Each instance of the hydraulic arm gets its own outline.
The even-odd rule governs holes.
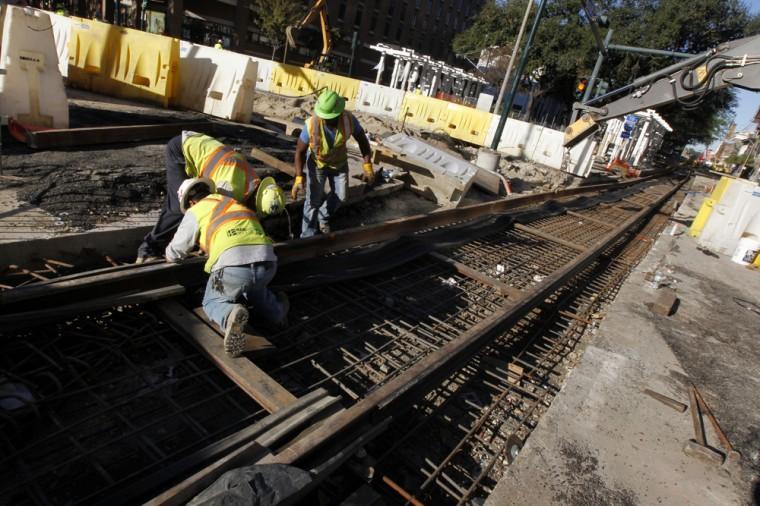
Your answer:
[[[289,46],[293,48],[297,47],[296,36],[299,31],[313,22],[319,16],[323,47],[320,56],[314,61],[307,64],[306,67],[310,67],[316,64],[323,64],[331,49],[332,43],[329,31],[329,26],[327,8],[327,0],[316,0],[309,10],[304,19],[297,24],[286,28],[286,36]]]
[[[585,112],[579,120],[567,127],[564,138],[564,146],[571,147],[596,131],[602,122],[634,112],[676,102],[687,108],[698,108],[707,93],[712,91],[733,86],[755,91],[760,90],[760,36],[753,36],[725,43],[704,53],[637,79],[632,83],[583,104],[577,103],[573,106]],[[604,101],[617,96],[620,97],[601,106]]]

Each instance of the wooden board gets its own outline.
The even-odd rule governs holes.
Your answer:
[[[261,161],[267,165],[293,177],[295,177],[295,170],[292,164],[283,161],[255,147],[251,149],[250,156]]]
[[[160,314],[174,328],[184,336],[200,347],[209,357],[226,375],[265,409],[270,412],[274,412],[287,406],[296,401],[296,397],[287,390],[247,358],[243,357],[235,358],[228,356],[224,350],[223,341],[218,333],[176,300],[166,300],[155,304]]]
[[[39,149],[128,142],[134,142],[161,139],[168,139],[180,134],[184,129],[209,134],[213,134],[213,123],[207,122],[184,122],[182,123],[169,123],[153,125],[135,125],[57,129],[27,132],[27,142],[30,148]]]

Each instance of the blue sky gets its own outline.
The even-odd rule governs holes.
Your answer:
[[[738,105],[735,110],[736,116],[734,121],[737,125],[737,131],[751,129],[753,118],[760,105],[760,92],[755,92],[738,89],[736,93],[738,100]],[[760,14],[760,0],[744,0],[753,14]]]

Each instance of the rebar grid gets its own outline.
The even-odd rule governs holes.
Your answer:
[[[447,502],[465,503],[475,495],[488,494],[507,466],[512,436],[525,439],[558,390],[562,377],[558,369],[581,338],[593,315],[612,300],[632,269],[647,253],[652,241],[667,223],[667,217],[655,215],[638,233],[616,243],[602,258],[567,285],[497,338],[475,358],[415,407],[415,416],[407,417],[393,429],[393,443],[381,453],[378,462],[391,461],[394,469],[404,469],[393,476],[407,491],[417,491],[417,496],[432,499],[434,503]],[[458,441],[444,457],[441,442]],[[525,342],[521,350],[515,353],[515,344]],[[506,368],[508,363],[517,365],[516,369]],[[457,431],[465,433],[460,439],[455,436]]]
[[[96,499],[136,479],[161,470],[166,465],[265,416],[266,412],[235,386],[207,360],[151,313],[139,308],[123,308],[118,310],[80,317],[71,322],[28,331],[2,335],[3,352],[0,356],[0,384],[5,392],[14,392],[10,409],[0,411],[0,494],[12,504],[80,503]]]
[[[373,389],[385,383],[409,367],[502,307],[505,299],[492,288],[482,285],[453,271],[450,266],[427,258],[412,261],[393,272],[297,293],[292,296],[291,328],[269,339],[278,347],[277,354],[267,358],[266,364],[274,378],[286,385],[300,385],[296,393],[306,392],[320,386],[334,386],[354,400],[364,396]]]

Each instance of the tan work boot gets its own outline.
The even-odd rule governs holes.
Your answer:
[[[246,345],[246,339],[244,330],[249,317],[248,310],[243,306],[239,304],[234,306],[227,318],[224,340],[224,346],[226,353],[232,357],[239,357],[243,351]]]

